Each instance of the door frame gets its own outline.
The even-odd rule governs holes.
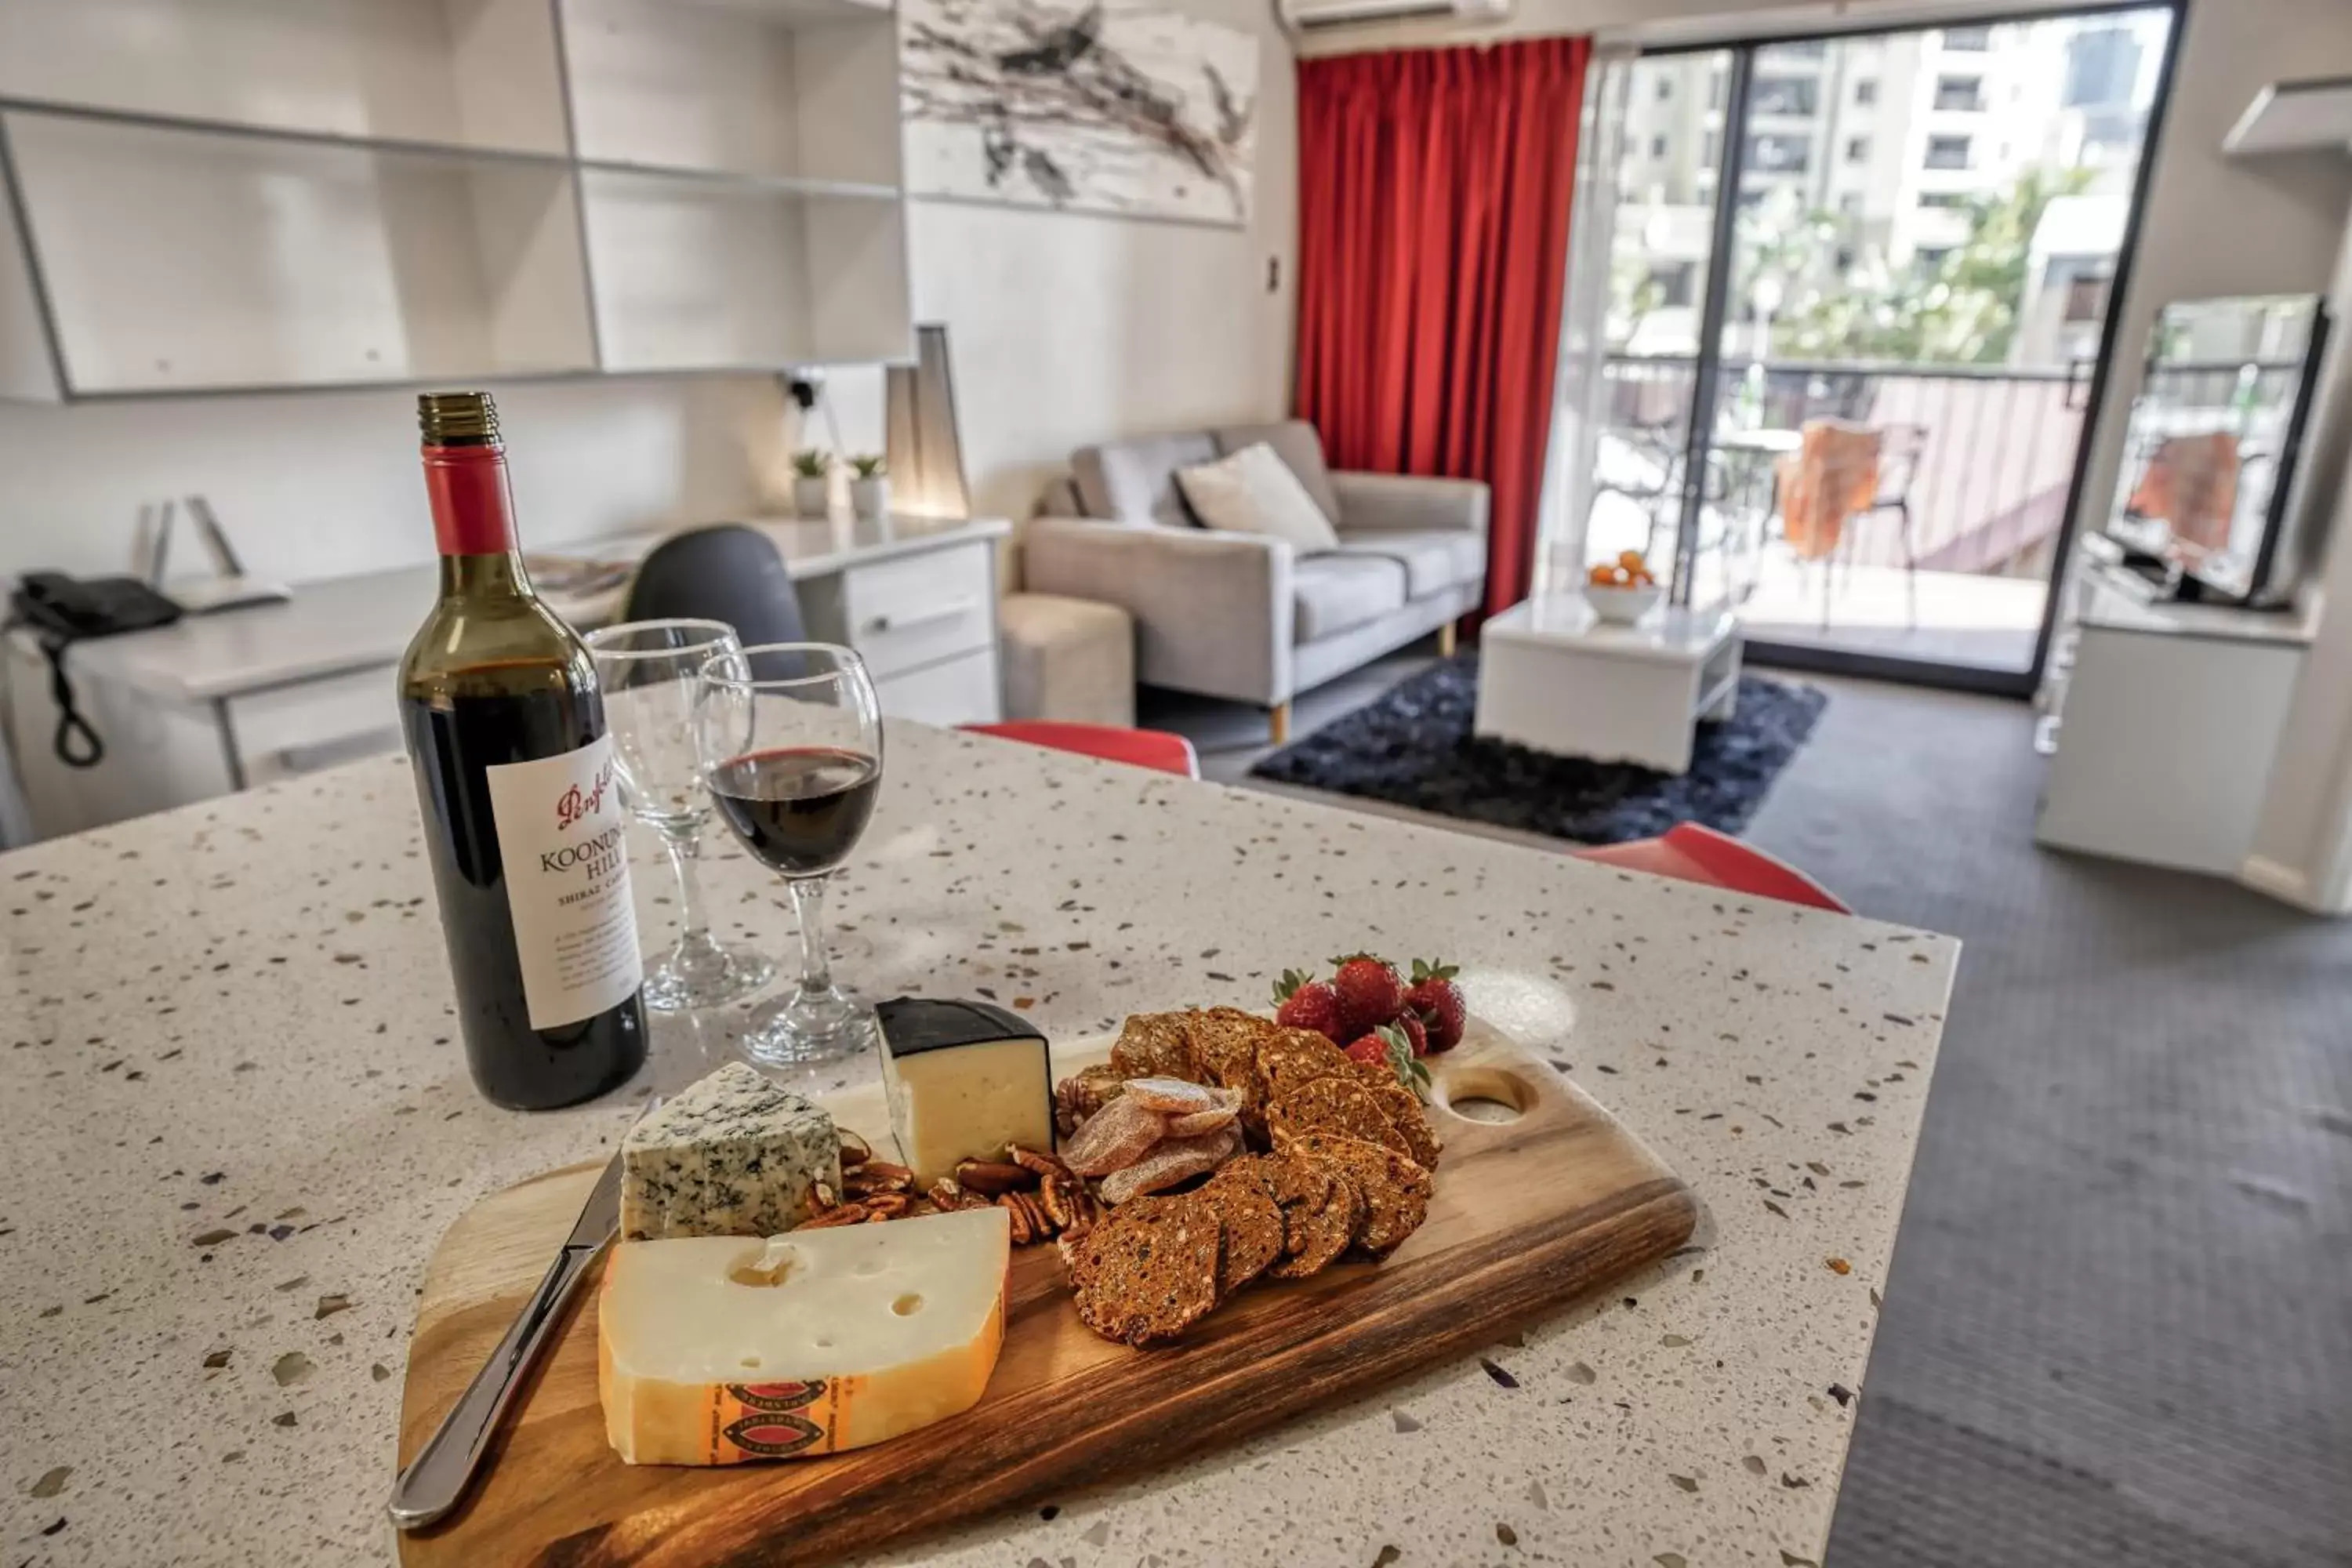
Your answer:
[[[1755,663],[1801,671],[1880,679],[1927,687],[2031,699],[2041,686],[2056,631],[2058,609],[2086,496],[2092,456],[2112,387],[2116,349],[2139,252],[2149,192],[2168,113],[2190,0],[2092,0],[2084,4],[2023,6],[2012,11],[1892,23],[1862,23],[1782,34],[1740,34],[1639,49],[1636,59],[1728,52],[1730,57],[1706,289],[1698,332],[1671,592],[1677,603],[1687,602],[1704,501],[1706,460],[1713,443],[1712,411],[1717,400],[1740,179],[1744,173],[1748,100],[1757,52],[1770,46],[1885,37],[1936,30],[1943,26],[1993,26],[2147,11],[2168,11],[2169,20],[2087,391],[2084,416],[2029,667],[2021,671],[1753,637],[1743,640],[1744,656]]]

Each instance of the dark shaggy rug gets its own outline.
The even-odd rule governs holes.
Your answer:
[[[1733,720],[1698,724],[1690,772],[1676,777],[1635,764],[1559,756],[1473,736],[1478,656],[1471,649],[1400,683],[1378,699],[1259,762],[1251,772],[1272,781],[1396,804],[1435,814],[1598,845],[1653,837],[1687,820],[1735,834],[1747,825],[1778,775],[1803,745],[1829,699],[1816,689],[1743,675]]]

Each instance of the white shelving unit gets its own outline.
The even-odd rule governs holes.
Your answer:
[[[855,0],[0,0],[0,396],[45,400],[606,373],[747,371],[907,359],[913,354],[899,166],[895,22],[888,8]]]

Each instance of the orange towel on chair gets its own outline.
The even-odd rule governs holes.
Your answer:
[[[1776,463],[1785,537],[1800,560],[1822,560],[1835,552],[1846,519],[1869,510],[1876,500],[1881,435],[1876,429],[1814,420],[1803,426],[1801,449]]]
[[[2167,437],[2158,445],[2126,508],[2131,516],[2165,519],[2177,545],[2193,559],[2226,549],[2236,504],[2240,463],[2237,437],[2223,432]]]

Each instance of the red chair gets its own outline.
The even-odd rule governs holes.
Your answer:
[[[1851,908],[1801,872],[1732,837],[1696,823],[1683,823],[1659,837],[1572,851],[1577,858],[1615,867],[1840,913],[1853,913]]]
[[[1194,746],[1184,736],[1164,731],[1051,721],[1023,721],[962,726],[969,731],[1048,748],[1147,768],[1195,779],[1200,776]]]

